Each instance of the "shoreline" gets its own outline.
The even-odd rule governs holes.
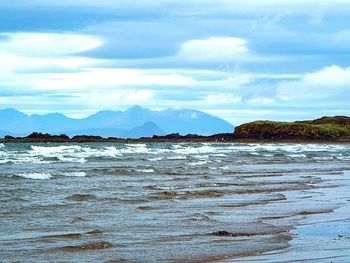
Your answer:
[[[3,247],[0,251],[1,259],[19,261],[26,256],[38,261],[51,261],[64,260],[68,255],[77,261],[92,261],[111,262],[119,260],[151,262],[155,261],[252,262],[278,262],[291,258],[301,259],[322,258],[329,248],[333,249],[330,258],[335,259],[349,249],[348,221],[349,207],[349,178],[350,146],[308,145],[259,145],[218,143],[214,144],[119,144],[12,144],[1,148],[4,157],[0,176],[4,191],[2,199],[4,215],[3,220]],[[349,262],[349,253],[343,261]],[[18,217],[19,210],[24,216]]]
[[[307,138],[303,139],[299,138],[268,139],[264,138],[260,139],[254,138],[239,138],[233,133],[216,134],[207,136],[191,134],[187,135],[171,134],[159,136],[136,138],[126,138],[128,139],[112,137],[104,138],[99,136],[81,135],[75,136],[71,138],[66,135],[54,135],[38,133],[32,133],[31,135],[24,137],[14,137],[8,136],[0,139],[0,143],[8,144],[9,143],[84,143],[121,143],[125,144],[140,143],[232,143],[265,144],[277,143],[286,144],[350,144],[350,138],[343,138],[331,139],[327,138],[323,139],[317,138],[318,139]]]
[[[321,143],[326,144],[350,144],[350,118],[343,116],[335,116],[333,117],[324,117],[310,121],[283,122],[263,121],[257,121],[244,124],[236,127],[233,132],[220,133],[209,135],[203,135],[193,134],[181,135],[178,133],[173,133],[165,135],[153,135],[152,137],[130,138],[126,138],[110,137],[106,138],[95,135],[77,135],[70,138],[67,134],[54,135],[38,132],[34,132],[25,137],[14,137],[8,135],[0,139],[0,143],[95,143],[167,143],[227,143],[290,143],[317,144]]]

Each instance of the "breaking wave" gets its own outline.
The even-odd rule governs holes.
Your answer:
[[[234,156],[241,159],[262,157],[269,158],[275,157],[282,158],[287,158],[312,159],[316,160],[329,159],[348,160],[350,157],[349,147],[345,145],[303,144],[247,144],[233,143],[229,144],[203,143],[189,143],[173,144],[162,143],[158,144],[93,144],[71,145],[31,145],[24,147],[6,147],[0,143],[0,165],[27,163],[39,164],[64,163],[87,163],[106,159],[120,161],[137,156],[150,162],[154,162],[162,160],[184,160],[193,158],[202,161],[209,159],[231,158]]]
[[[52,178],[52,175],[49,173],[19,173],[21,174],[17,174],[16,176],[28,179],[43,180]]]

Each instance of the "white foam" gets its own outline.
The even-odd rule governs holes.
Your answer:
[[[153,150],[148,148],[146,144],[131,144],[126,147],[127,148],[120,149],[120,152],[124,154],[158,154]]]
[[[33,150],[33,154],[37,154],[39,155],[53,157],[51,156],[56,156],[57,154],[66,153],[73,153],[79,151],[81,151],[82,147],[77,145],[73,145],[67,146],[66,145],[60,146],[33,146],[32,144],[31,149]]]
[[[64,176],[71,177],[85,177],[86,175],[86,173],[84,172],[66,172],[61,174]]]
[[[49,173],[21,173],[16,176],[22,177],[28,179],[43,180],[52,178],[52,175]]]
[[[159,161],[164,159],[160,157],[155,157],[157,158],[153,158],[147,159],[150,161]]]
[[[120,152],[120,150],[113,146],[109,146],[111,147],[105,147],[104,146],[103,151],[96,150],[95,155],[104,156],[113,157],[120,156],[124,155]]]
[[[63,162],[73,162],[82,163],[86,163],[86,159],[82,157],[77,156],[75,157],[69,157],[61,156],[57,156],[58,159]]]
[[[50,161],[46,161],[42,160],[38,157],[34,157],[26,155],[16,155],[9,161],[11,161],[16,164],[27,163],[45,164],[49,164],[51,163]]]
[[[176,148],[171,151],[178,154],[188,155],[199,154],[201,154],[216,153],[217,151],[216,147],[214,147],[207,145],[203,145],[199,147],[191,147],[193,146],[187,147],[176,147]]]
[[[194,166],[199,166],[209,163],[206,161],[197,161],[199,162],[195,162],[189,163],[189,165]]]
[[[304,154],[292,154],[288,155],[289,157],[296,158],[301,158],[299,157],[304,158],[308,157]]]
[[[348,160],[350,152],[350,147],[346,145],[306,144],[242,144],[238,143],[228,144],[212,144],[208,143],[196,144],[189,144],[184,143],[180,144],[174,144],[170,147],[167,145],[151,146],[147,144],[130,144],[106,145],[101,146],[97,145],[66,145],[32,145],[29,150],[24,149],[14,150],[11,148],[0,149],[0,164],[5,164],[10,162],[15,164],[26,163],[48,164],[60,162],[85,163],[91,158],[109,158],[121,160],[127,155],[146,156],[147,160],[154,162],[164,159],[175,160],[181,160],[194,158],[200,161],[218,157],[223,157],[228,156],[233,153],[254,155],[267,157],[280,153],[286,156],[298,158],[297,157],[305,158],[304,155],[315,154],[319,156],[318,152],[322,152],[321,156],[327,156],[331,157],[334,155],[340,160]],[[2,143],[0,148],[5,147]]]
[[[219,154],[214,154],[211,156],[216,157],[226,157],[226,154],[222,153],[217,153]]]
[[[0,148],[4,148],[6,146],[2,143],[0,143]]]
[[[151,169],[137,169],[134,171],[145,173],[154,173],[154,169],[150,168]]]
[[[208,155],[193,155],[194,158],[201,160],[207,160],[211,157]]]
[[[86,158],[95,157],[113,157],[122,156],[121,151],[114,146],[106,147],[99,149],[89,147],[85,147],[77,145],[65,146],[56,146],[52,147],[44,146],[46,147],[40,146],[31,146],[32,150],[30,153],[31,156],[47,158],[56,158],[60,161],[65,162],[71,162],[86,163]]]
[[[226,150],[232,151],[255,152],[265,151],[270,152],[281,151],[289,153],[312,152],[319,152],[323,151],[328,152],[335,152],[348,149],[346,146],[342,145],[317,144],[240,144],[231,144],[231,146],[227,147]]]

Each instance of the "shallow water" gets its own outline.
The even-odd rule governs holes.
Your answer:
[[[207,143],[177,144],[166,143],[130,144],[90,144],[0,144],[0,262],[107,262],[111,260],[124,260],[134,262],[175,261],[220,261],[275,262],[293,260],[309,260],[332,259],[336,262],[350,262],[349,208],[350,200],[350,145],[288,144],[214,144]],[[328,247],[331,253],[324,252]]]

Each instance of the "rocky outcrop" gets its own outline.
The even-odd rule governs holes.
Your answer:
[[[26,143],[55,142],[62,143],[66,142],[77,143],[105,142],[126,143],[169,142],[177,143],[178,142],[236,142],[243,141],[247,142],[272,141],[307,141],[350,142],[350,118],[343,116],[336,116],[334,117],[323,117],[319,119],[307,121],[285,122],[263,121],[256,121],[238,126],[233,133],[224,133],[207,136],[194,134],[182,135],[175,133],[164,135],[155,135],[151,137],[144,137],[137,139],[130,138],[126,139],[111,137],[105,138],[98,136],[79,135],[71,138],[64,134],[60,135],[56,135],[44,134],[35,132],[26,137],[19,137],[5,136],[5,138],[0,140],[1,143]]]
[[[268,140],[335,140],[350,139],[350,118],[341,116],[335,117],[325,117],[315,120],[310,121],[288,122],[258,121],[253,122],[241,125],[235,128],[234,135],[235,139],[245,139]]]
[[[52,135],[45,133],[46,134],[35,132],[34,132],[26,137],[21,137],[5,136],[3,140],[1,141],[6,142],[21,142],[25,143],[28,142],[34,143],[47,142],[54,142],[61,143],[68,142],[71,140],[70,139],[67,135],[61,134],[63,135]]]

